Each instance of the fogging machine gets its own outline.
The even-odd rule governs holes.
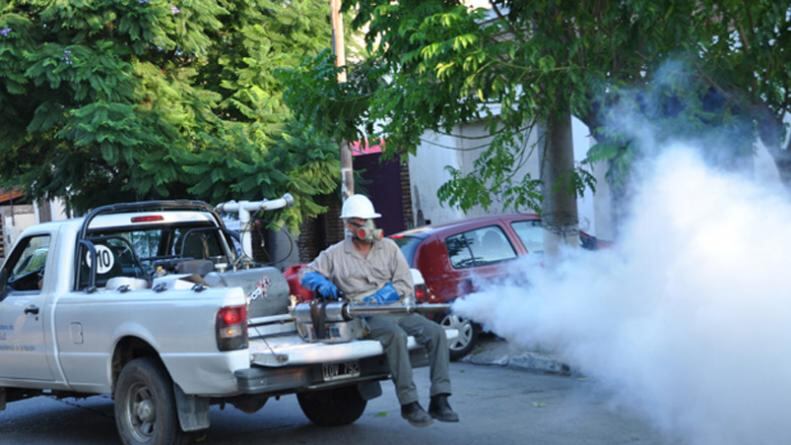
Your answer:
[[[352,303],[346,300],[328,301],[314,300],[310,302],[295,304],[292,313],[299,334],[305,342],[339,343],[347,342],[364,337],[367,333],[363,317],[377,315],[394,315],[416,313],[427,314],[441,312],[447,312],[451,309],[449,304],[415,304],[372,305]]]

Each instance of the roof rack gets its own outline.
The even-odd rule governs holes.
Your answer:
[[[176,211],[198,211],[210,213],[215,219],[219,227],[223,229],[225,228],[223,221],[213,207],[206,202],[194,200],[153,200],[151,201],[145,201],[113,204],[101,206],[91,210],[84,218],[76,240],[77,246],[76,246],[74,262],[75,266],[75,290],[78,290],[80,273],[80,261],[81,247],[85,246],[88,249],[95,264],[95,250],[93,250],[91,245],[86,244],[85,241],[91,223],[96,217],[104,215],[133,212]]]

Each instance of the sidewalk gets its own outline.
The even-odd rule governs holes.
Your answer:
[[[568,376],[579,374],[579,372],[571,369],[569,365],[562,362],[549,351],[529,351],[517,348],[500,338],[493,336],[483,336],[473,351],[460,361],[478,365],[489,365],[509,367],[539,373],[564,375]]]

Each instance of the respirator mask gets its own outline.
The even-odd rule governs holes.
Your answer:
[[[355,227],[351,234],[353,237],[361,241],[368,242],[374,242],[383,238],[383,233],[381,229],[376,228],[373,221],[369,219],[362,224],[355,223],[350,221],[349,224]]]

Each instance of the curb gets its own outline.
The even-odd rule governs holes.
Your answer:
[[[575,374],[569,365],[547,353],[535,351],[518,351],[502,340],[497,339],[492,341],[483,341],[469,354],[460,360],[463,362],[478,365],[499,366],[522,370],[530,372],[568,376]]]

